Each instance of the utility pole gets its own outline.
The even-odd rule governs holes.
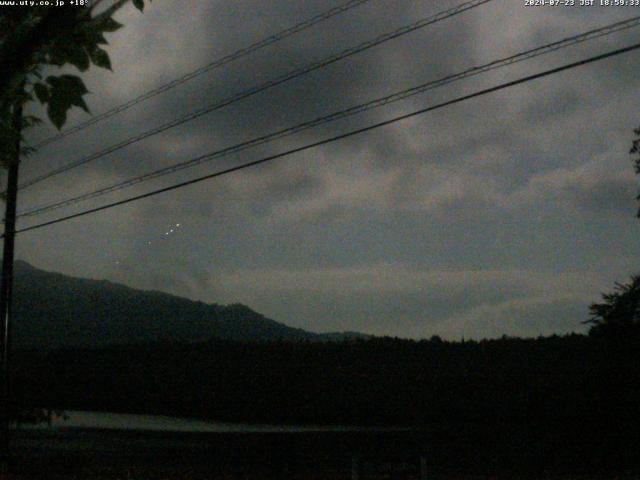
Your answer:
[[[2,402],[1,421],[1,429],[0,460],[3,470],[7,468],[9,457],[10,434],[9,427],[11,411],[10,366],[13,278],[14,248],[19,165],[20,159],[20,144],[22,125],[22,100],[18,98],[12,108],[12,131],[16,135],[15,143],[8,156],[5,219],[4,239],[2,265],[0,280],[0,316],[1,320],[0,343],[2,360],[0,386],[0,398]],[[18,93],[22,93],[23,85]]]

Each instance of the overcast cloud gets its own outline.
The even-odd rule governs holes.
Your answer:
[[[315,331],[354,330],[405,337],[481,338],[508,335],[534,336],[583,330],[589,303],[637,270],[640,259],[639,225],[635,216],[637,184],[628,152],[638,118],[639,54],[635,52],[459,104],[255,168],[19,236],[17,256],[39,267],[82,277],[103,278],[145,289],[157,289],[208,302],[245,304],[280,322]],[[92,189],[455,72],[640,13],[632,7],[524,7],[524,0],[495,1],[368,51],[144,141],[21,193],[20,210]],[[185,0],[154,0],[142,15],[130,6],[117,15],[125,28],[109,37],[114,73],[93,69],[86,75],[91,109],[97,113],[340,2],[332,0]],[[21,177],[26,179],[312,61],[459,3],[450,1],[374,0],[348,13],[202,77],[49,147],[24,162]],[[21,223],[25,226],[317,140],[518,77],[639,41],[636,28],[467,80],[394,104],[70,208]],[[52,134],[50,126],[31,132],[34,140]],[[81,111],[70,116],[69,126],[87,117]],[[179,222],[174,234],[164,234]]]

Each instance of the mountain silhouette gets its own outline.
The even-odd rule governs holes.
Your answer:
[[[353,332],[319,334],[288,326],[270,319],[241,304],[222,305],[199,302],[157,291],[143,291],[107,281],[83,279],[38,269],[18,259],[15,263],[13,340],[16,348],[102,347],[113,345],[167,342],[172,343],[197,343],[220,339],[242,341],[265,341],[276,340],[299,341],[322,341],[367,336]]]

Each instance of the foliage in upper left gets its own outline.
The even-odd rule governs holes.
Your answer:
[[[62,67],[69,64],[84,72],[92,65],[111,70],[111,62],[108,54],[103,47],[108,43],[104,35],[117,30],[123,26],[113,19],[113,15],[130,0],[117,0],[105,8],[104,0],[86,1],[87,5],[83,7],[65,6],[22,6],[4,7],[0,12],[0,115],[0,166],[6,166],[16,155],[16,147],[22,154],[29,153],[29,148],[21,144],[23,130],[42,121],[34,116],[18,114],[27,102],[36,100],[46,106],[48,118],[60,130],[67,120],[67,112],[74,106],[90,112],[83,96],[89,92],[80,76],[70,74],[46,75],[54,67]],[[135,7],[142,11],[144,7],[144,0],[131,0]]]

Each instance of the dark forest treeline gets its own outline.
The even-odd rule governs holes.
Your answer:
[[[575,335],[534,339],[507,338],[478,342],[411,341],[385,338],[331,343],[280,342],[258,343],[219,342],[197,345],[160,345],[121,347],[97,350],[62,350],[46,353],[23,351],[17,353],[15,377],[16,397],[21,405],[50,406],[69,409],[92,409],[201,417],[247,422],[267,422],[423,425],[434,421],[509,420],[532,418],[548,421],[577,417],[586,419],[639,418],[640,353],[635,339],[608,340]]]
[[[492,463],[514,469],[572,469],[622,471],[640,468],[640,380],[640,350],[637,336],[612,338],[592,336],[571,335],[532,339],[505,338],[488,341],[445,342],[437,338],[422,342],[383,338],[330,343],[297,342],[244,343],[225,341],[196,345],[173,344],[120,347],[97,350],[20,351],[16,353],[14,379],[16,398],[22,408],[31,406],[170,415],[242,422],[386,425],[401,425],[420,428],[435,463],[477,466]]]

